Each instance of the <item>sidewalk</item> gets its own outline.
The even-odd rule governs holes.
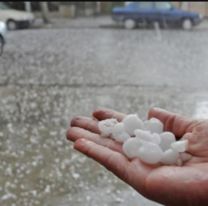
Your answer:
[[[53,18],[51,21],[54,29],[55,28],[98,28],[103,25],[110,25],[114,24],[114,23],[111,18],[111,16],[98,16],[96,17],[79,17],[74,19],[66,18]]]
[[[80,17],[72,19],[73,18],[60,18],[54,17],[50,19],[51,23],[46,25],[43,22],[41,18],[37,18],[33,27],[34,28],[58,28],[56,29],[63,28],[78,28],[76,29],[83,28],[88,28],[92,29],[101,28],[120,28],[120,26],[116,25],[116,24],[111,18],[111,16],[98,16],[96,17]],[[197,26],[195,26],[195,28],[204,30],[208,29],[208,18],[205,18],[203,22],[202,22]]]

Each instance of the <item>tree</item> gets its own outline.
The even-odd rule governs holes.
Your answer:
[[[31,6],[31,2],[27,2],[29,1],[25,2],[24,1],[25,6],[25,10],[28,12],[31,12],[32,11]]]
[[[43,20],[45,24],[46,24],[50,23],[49,16],[48,2],[40,2],[40,6]]]

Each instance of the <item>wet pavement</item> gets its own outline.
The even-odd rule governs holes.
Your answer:
[[[79,206],[118,206],[138,206],[142,205],[154,206],[158,204],[149,201],[139,195],[97,163],[72,150],[72,144],[65,140],[65,133],[69,120],[75,115],[89,115],[93,109],[101,106],[108,107],[128,113],[137,112],[144,119],[149,108],[155,106],[163,108],[190,116],[207,118],[208,110],[208,83],[207,79],[208,73],[208,41],[206,29],[197,29],[187,32],[179,30],[169,30],[157,31],[144,29],[129,31],[118,29],[88,28],[53,28],[48,29],[30,30],[22,30],[9,33],[4,55],[0,59],[0,202],[1,206],[64,206],[68,205]]]

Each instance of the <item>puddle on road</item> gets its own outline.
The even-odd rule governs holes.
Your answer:
[[[76,152],[72,148],[72,144],[65,140],[65,135],[68,119],[76,114],[89,115],[93,108],[100,106],[110,107],[126,112],[141,111],[143,118],[152,102],[162,102],[166,105],[166,100],[161,97],[160,101],[154,91],[144,92],[142,88],[98,88],[81,88],[51,87],[42,89],[41,87],[29,88],[8,87],[0,89],[0,108],[0,197],[0,205],[7,206],[58,206],[56,205],[64,206],[68,205],[79,206],[103,206],[107,205],[118,206],[129,206],[133,205],[138,206],[134,202],[145,202],[143,205],[153,206],[158,204],[151,202],[129,189],[129,187],[102,167],[97,163]],[[134,95],[138,92],[138,96]],[[131,194],[135,194],[134,198]]]

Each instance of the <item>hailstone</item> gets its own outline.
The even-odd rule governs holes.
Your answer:
[[[156,144],[160,144],[161,139],[159,135],[156,133],[153,134],[146,130],[146,131],[144,130],[138,129],[134,131],[134,133],[136,136],[138,138],[143,139],[141,140],[152,142]]]
[[[122,122],[124,123],[124,126],[127,133],[131,136],[135,135],[134,134],[134,130],[138,129],[142,129],[143,127],[143,121],[136,115],[138,114],[131,114],[129,115],[128,115],[124,118]]]
[[[181,140],[179,141],[174,142],[171,144],[171,148],[177,152],[185,152],[187,150],[188,146],[188,140]]]
[[[137,152],[142,143],[138,138],[131,138],[129,139],[125,142],[124,143],[122,149],[123,147],[123,151],[125,155],[129,158],[133,158],[138,156],[137,155],[138,152]]]
[[[173,149],[170,149],[166,150],[163,154],[163,158],[162,156],[161,162],[168,165],[172,165],[177,163],[177,160],[179,156],[179,153],[173,150]]]
[[[139,148],[138,153],[138,157],[144,162],[150,164],[154,164],[159,163],[162,158],[163,154],[163,152],[160,147],[156,144],[149,142],[143,142],[141,147]]]
[[[164,151],[170,148],[171,144],[176,141],[175,135],[173,133],[169,132],[164,132],[160,134],[161,140],[160,146],[162,149]]]
[[[98,122],[98,127],[101,133],[101,135],[106,136],[108,136],[112,134],[114,126],[119,122],[117,120],[112,118],[113,119],[109,119],[103,120]]]
[[[158,134],[162,133],[163,129],[163,124],[159,119],[155,118],[151,118],[151,119],[145,121],[144,123],[144,127],[147,131],[148,130],[153,133],[158,133]]]
[[[112,138],[118,142],[123,143],[126,141],[130,138],[131,138],[129,134],[125,132],[118,135],[119,136],[115,136]]]
[[[124,123],[120,122],[116,124],[113,128],[113,130],[112,135],[115,136],[116,136],[122,133],[126,132],[124,127]]]

